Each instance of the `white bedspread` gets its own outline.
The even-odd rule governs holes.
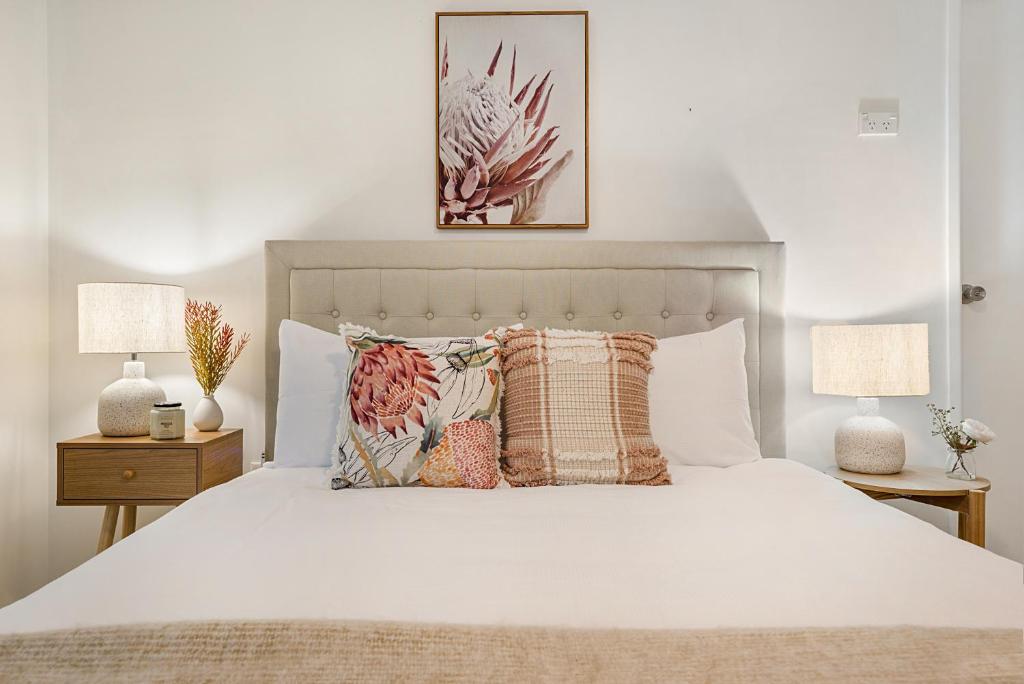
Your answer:
[[[0,611],[0,633],[110,624],[213,619],[321,618],[602,627],[677,628],[898,625],[1024,627],[1024,587],[1020,565],[959,540],[798,463],[771,459],[725,469],[673,467],[674,485],[662,487],[586,486],[485,491],[420,489],[329,491],[321,469],[262,469],[204,493],[32,595]]]

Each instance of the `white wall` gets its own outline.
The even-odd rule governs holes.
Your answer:
[[[467,239],[470,235],[438,232],[433,227],[433,11],[480,8],[480,2],[286,0],[53,1],[50,13],[52,440],[93,430],[96,394],[119,373],[121,358],[78,356],[75,344],[75,284],[87,280],[133,278],[181,283],[191,295],[223,303],[229,321],[244,330],[263,331],[263,239]],[[919,321],[932,324],[933,400],[946,402],[945,101],[945,4],[931,0],[702,0],[629,3],[591,0],[560,5],[590,9],[591,228],[587,233],[543,234],[552,239],[782,240],[788,243],[788,403],[790,456],[820,467],[831,462],[833,428],[854,409],[852,401],[809,394],[808,325],[822,320]],[[262,447],[263,344],[257,340],[219,393],[230,424],[246,427],[246,456],[257,459]],[[100,514],[99,509],[51,509],[52,572],[61,573],[91,555]],[[897,138],[864,140],[855,135],[860,97],[900,97],[903,129]],[[908,429],[911,460],[940,463],[941,455],[928,436],[924,397],[883,401],[885,410]],[[198,397],[183,355],[147,358],[150,374],[190,407]],[[537,235],[502,232],[482,236],[513,240]],[[521,8],[521,3],[488,3],[489,8]]]
[[[965,281],[984,285],[990,293],[986,300],[963,308],[963,404],[965,414],[983,420],[998,433],[998,441],[976,451],[980,473],[994,482],[988,498],[988,547],[997,552],[1024,562],[1024,434],[1019,427],[1024,402],[1020,396],[1024,380],[1024,363],[1019,352],[1024,334],[1024,202],[1024,90],[1024,4],[1016,0],[964,0],[962,24],[962,191],[963,273]]]
[[[46,578],[48,487],[49,463],[53,456],[48,427],[48,297],[46,195],[46,121],[47,113],[46,48],[46,4],[35,0],[0,0],[0,294],[0,317],[5,331],[0,336],[0,378],[4,379],[0,393],[0,607],[39,586]]]

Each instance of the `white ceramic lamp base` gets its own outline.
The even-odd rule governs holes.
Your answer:
[[[859,415],[846,419],[835,431],[835,456],[837,465],[844,470],[861,473],[876,474],[895,474],[901,471],[905,463],[905,442],[901,429],[894,423],[878,414],[878,398],[857,398]]]
[[[98,405],[98,427],[102,435],[120,437],[148,435],[150,430],[150,413],[154,403],[167,401],[163,390],[154,382],[145,377],[145,363],[140,361],[128,361],[124,363],[123,377],[106,387],[99,396]]]

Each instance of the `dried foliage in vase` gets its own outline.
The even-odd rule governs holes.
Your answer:
[[[251,333],[245,333],[236,338],[236,332],[230,325],[222,322],[222,307],[209,302],[200,303],[190,299],[186,302],[185,313],[185,334],[191,362],[196,379],[205,395],[212,395],[222,383],[231,368],[251,339]]]

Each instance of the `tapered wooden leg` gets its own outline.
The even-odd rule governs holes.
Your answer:
[[[133,505],[127,505],[123,507],[124,509],[124,517],[122,523],[122,539],[127,537],[136,531],[136,521],[137,507]]]
[[[112,545],[115,533],[119,509],[119,505],[106,505],[98,543],[97,548],[97,553],[104,551]]]
[[[968,535],[967,540],[983,548],[985,547],[986,541],[986,526],[985,513],[986,493],[983,491],[970,491],[968,497],[969,514],[968,517]]]
[[[958,513],[958,537],[981,547],[985,547],[985,500],[986,493],[982,491],[970,491],[967,496],[967,511]]]

